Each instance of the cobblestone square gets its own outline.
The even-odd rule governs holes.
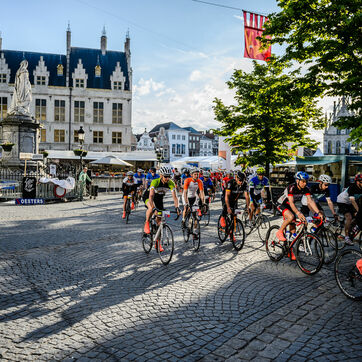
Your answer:
[[[202,229],[200,251],[194,252],[183,240],[179,221],[169,220],[175,236],[175,252],[169,266],[163,266],[155,250],[147,256],[142,249],[141,238],[145,209],[141,206],[131,214],[129,225],[121,219],[121,203],[119,195],[102,195],[96,200],[41,205],[17,206],[7,202],[0,205],[0,359],[7,361],[42,360],[86,361],[90,359],[116,361],[180,360],[231,361],[248,360],[265,361],[346,360],[359,362],[362,358],[362,304],[347,299],[340,291],[335,282],[332,266],[326,266],[315,276],[304,275],[293,261],[283,259],[278,264],[270,261],[256,232],[247,238],[243,249],[237,254],[229,241],[219,246],[216,225],[221,205],[219,200],[212,205],[210,226]]]

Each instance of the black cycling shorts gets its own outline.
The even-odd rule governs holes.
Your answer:
[[[352,204],[338,203],[337,204],[339,209],[339,213],[340,213],[344,215],[348,213],[349,213],[353,216],[356,212],[356,210]]]

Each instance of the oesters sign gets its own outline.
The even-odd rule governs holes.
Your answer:
[[[31,199],[27,199],[22,198],[18,199],[15,199],[15,204],[18,205],[36,205],[45,204],[45,200],[40,198]]]

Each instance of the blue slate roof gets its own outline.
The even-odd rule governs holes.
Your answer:
[[[202,134],[200,133],[202,132],[198,131],[192,127],[184,127],[182,128],[192,133],[197,134]]]
[[[161,127],[165,128],[165,130],[184,130],[184,129],[180,127],[176,124],[173,122],[169,122],[161,124],[160,124],[154,127],[150,132],[151,133],[158,132]]]
[[[83,67],[88,76],[87,84],[87,88],[111,89],[110,77],[115,69],[117,62],[119,62],[123,73],[126,79],[125,84],[125,90],[129,90],[130,85],[126,55],[124,52],[108,51],[103,56],[100,49],[77,48],[72,47],[70,57],[70,86],[73,86],[72,81],[72,74],[77,66],[79,58],[82,60]],[[33,72],[38,65],[41,55],[43,57],[46,67],[50,74],[49,79],[49,85],[54,86],[66,86],[66,56],[59,54],[52,54],[32,52],[27,52],[8,50],[2,50],[1,53],[4,53],[5,60],[11,70],[10,83],[14,83],[15,75],[19,67],[22,60],[26,59],[28,63],[29,79],[31,84],[34,84],[34,79]],[[62,64],[64,68],[62,77],[57,75],[57,65]],[[101,67],[101,77],[95,77],[95,68],[98,63]]]

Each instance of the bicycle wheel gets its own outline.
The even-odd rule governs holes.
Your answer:
[[[227,236],[226,230],[226,226],[224,227],[222,227],[220,223],[220,218],[221,220],[222,215],[220,215],[218,221],[217,225],[218,231],[218,237],[221,243],[222,243],[226,240]],[[225,218],[225,223],[227,219],[228,218]]]
[[[190,233],[190,215],[188,212],[185,219],[184,226],[182,228],[183,237],[185,242],[187,242],[189,241]]]
[[[200,222],[202,222],[203,226],[208,226],[210,221],[210,210],[208,205],[206,205],[205,208],[206,208],[205,212],[203,212],[201,217]]]
[[[192,244],[194,251],[198,251],[200,246],[201,233],[200,226],[200,219],[198,222],[197,220],[193,218],[195,220],[193,220],[191,232],[192,236]]]
[[[247,211],[248,210],[245,210],[242,215],[242,221],[244,228],[245,234],[248,235],[250,234],[253,228],[252,229],[252,225],[249,219],[249,215]]]
[[[148,254],[151,250],[153,245],[152,235],[150,234],[143,233],[142,236],[142,245],[145,252],[146,253]]]
[[[358,250],[352,249],[347,249],[340,254],[337,258],[334,266],[334,270],[336,281],[338,286],[345,295],[349,298],[355,300],[362,300],[362,276],[356,265],[357,261],[362,258],[362,252]]]
[[[327,265],[331,263],[335,260],[337,253],[338,249],[337,240],[333,232],[328,229],[324,228],[322,228],[317,234],[317,235],[321,242],[324,250],[324,263]]]
[[[259,236],[262,242],[265,243],[266,234],[267,232],[270,228],[270,223],[269,218],[265,215],[260,215],[259,220],[258,218],[257,228]]]
[[[295,254],[297,263],[299,267],[304,273],[308,275],[312,275],[318,272],[321,268],[323,264],[324,258],[324,252],[322,244],[318,237],[314,234],[309,233],[305,234],[297,241],[295,246],[296,252]]]
[[[236,223],[234,229],[232,226],[231,231],[231,241],[233,245],[234,248],[238,251],[239,251],[243,248],[245,239],[245,232],[242,221],[238,219],[236,219]]]
[[[163,231],[160,242],[158,244],[158,253],[162,263],[166,265],[171,261],[174,250],[174,239],[173,234],[171,228],[167,225],[163,225]]]
[[[266,234],[265,242],[266,250],[267,253],[269,257],[272,261],[276,262],[280,261],[283,257],[284,255],[284,251],[283,242],[282,242],[277,238],[276,234],[279,229],[279,226],[275,225],[271,227],[270,227]]]

